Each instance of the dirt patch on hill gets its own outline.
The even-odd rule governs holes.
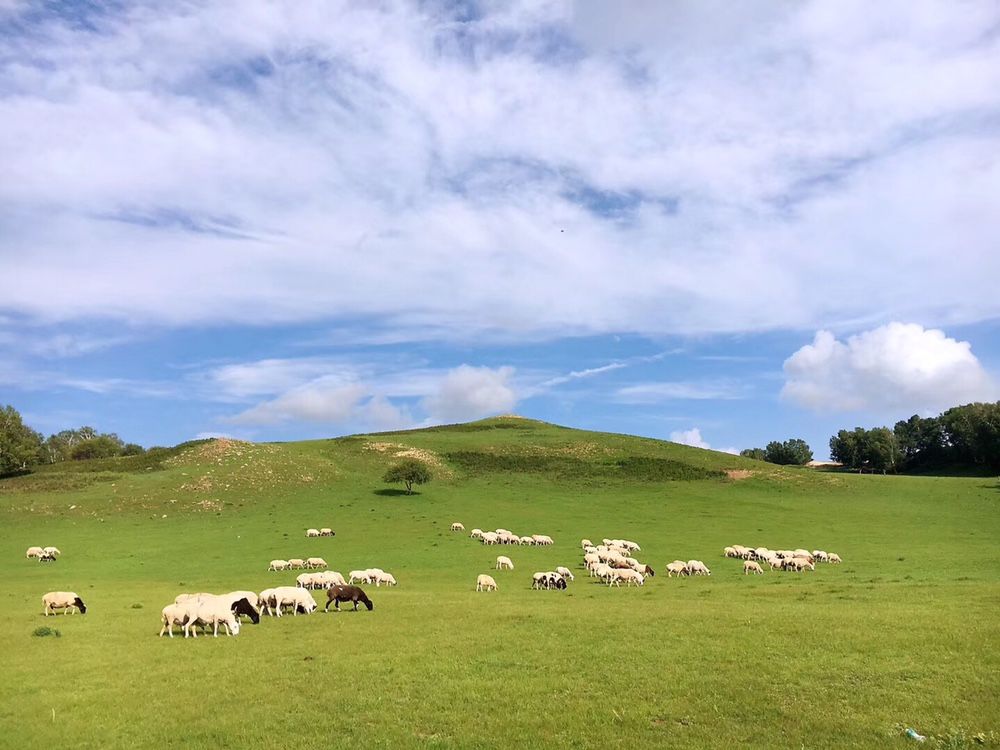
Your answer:
[[[750,477],[754,476],[755,472],[751,470],[741,469],[735,469],[733,470],[726,470],[725,473],[728,478],[736,481],[750,478]]]

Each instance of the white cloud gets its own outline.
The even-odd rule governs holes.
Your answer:
[[[361,384],[343,384],[338,377],[329,378],[323,377],[293,389],[272,400],[263,402],[230,418],[231,422],[238,424],[258,424],[267,425],[293,421],[317,422],[336,424],[345,422],[352,417],[359,403],[367,392]]]
[[[812,344],[803,346],[784,362],[786,382],[782,390],[782,398],[817,411],[884,410],[936,411],[971,401],[996,399],[1000,391],[971,350],[970,344],[947,337],[941,330],[926,329],[919,325],[895,322],[852,336],[843,343],[828,331],[817,331]]]
[[[692,333],[873,324],[899,317],[948,324],[1000,316],[1000,297],[983,279],[1000,277],[999,233],[1000,153],[995,113],[1000,105],[1000,37],[982,32],[1000,21],[996,4],[882,2],[790,3],[646,2],[625,13],[596,2],[486,4],[476,19],[455,19],[445,5],[302,2],[281,6],[221,2],[197,7],[139,3],[93,13],[88,24],[39,11],[0,40],[0,164],[0,277],[19,279],[4,290],[0,311],[38,321],[104,318],[168,325],[319,321],[376,326],[383,339],[536,337],[613,332]]]
[[[684,445],[705,449],[710,449],[710,445],[703,439],[699,428],[695,427],[688,430],[674,431],[670,433],[670,441]]]
[[[463,365],[448,372],[441,382],[436,392],[424,399],[423,406],[432,422],[459,422],[509,412],[517,402],[517,396],[509,381],[514,371],[511,367],[492,368]]]

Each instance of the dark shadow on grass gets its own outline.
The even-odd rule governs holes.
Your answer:
[[[410,493],[403,489],[386,488],[384,489],[375,490],[374,494],[385,497],[414,496],[419,496],[420,494],[417,490]]]

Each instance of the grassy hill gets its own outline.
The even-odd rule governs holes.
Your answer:
[[[9,646],[0,693],[0,719],[11,747],[37,747],[72,736],[79,747],[269,747],[274,746],[495,747],[513,742],[529,747],[907,747],[896,725],[913,726],[955,747],[980,746],[970,736],[1000,730],[1000,628],[995,617],[1000,600],[1000,491],[994,479],[858,476],[772,466],[725,454],[628,436],[578,431],[512,416],[461,425],[281,445],[205,440],[141,457],[59,465],[0,482],[0,575],[5,582],[0,637]],[[264,620],[233,639],[159,640],[159,610],[179,592],[255,589],[294,582],[294,574],[266,573],[269,559],[322,554],[340,572],[376,565],[395,574],[399,588],[371,590],[375,611]],[[608,590],[582,571],[579,539],[634,538],[658,573],[672,559],[703,559],[714,576],[679,580],[657,575],[641,589]],[[747,577],[720,550],[730,543],[837,550],[846,564],[819,567],[815,573]],[[447,528],[456,519],[467,526],[552,535],[554,547],[485,547]],[[431,463],[436,477],[411,497],[379,481],[387,465],[411,455]],[[77,590],[91,609],[85,617],[41,618],[40,594],[61,589]],[[530,573],[560,565],[580,572],[566,593],[530,591]],[[475,575],[490,571],[497,553],[512,556],[516,570],[497,574],[499,593],[475,594]],[[65,555],[50,566],[23,559],[26,546],[58,545]],[[305,527],[332,526],[336,538],[305,539]],[[60,638],[31,636],[40,624],[60,629]]]

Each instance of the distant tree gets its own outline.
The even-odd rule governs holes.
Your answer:
[[[414,484],[420,485],[428,482],[432,479],[429,467],[424,463],[415,459],[408,459],[388,469],[382,480],[387,483],[405,483],[407,494],[412,494],[412,488]]]
[[[994,470],[1000,469],[1000,402],[994,403],[974,403],[952,408],[944,412],[940,417],[943,429],[947,436],[953,463],[985,467]]]
[[[903,455],[894,432],[886,427],[867,429],[858,427],[852,431],[842,430],[830,440],[831,457],[851,469],[890,472],[898,471],[902,462]]]
[[[0,476],[27,469],[31,465],[39,461],[41,454],[42,436],[28,426],[24,425],[20,413],[11,405],[0,407]]]
[[[126,443],[123,447],[120,455],[124,456],[141,455],[145,453],[145,449],[141,445],[133,443]]]
[[[748,458],[763,461],[767,461],[765,449],[759,448],[749,448],[741,451],[739,455]]]
[[[83,460],[99,458],[108,458],[121,455],[124,444],[114,433],[95,436],[77,443],[70,452],[70,459],[75,460]]]
[[[914,414],[907,420],[897,422],[893,429],[901,454],[902,466],[907,469],[917,469],[941,466],[950,462],[950,449],[948,437],[940,417],[923,418]]]
[[[804,465],[812,460],[812,451],[804,440],[795,438],[783,442],[773,441],[769,443],[764,450],[766,460],[772,463],[783,465]]]

